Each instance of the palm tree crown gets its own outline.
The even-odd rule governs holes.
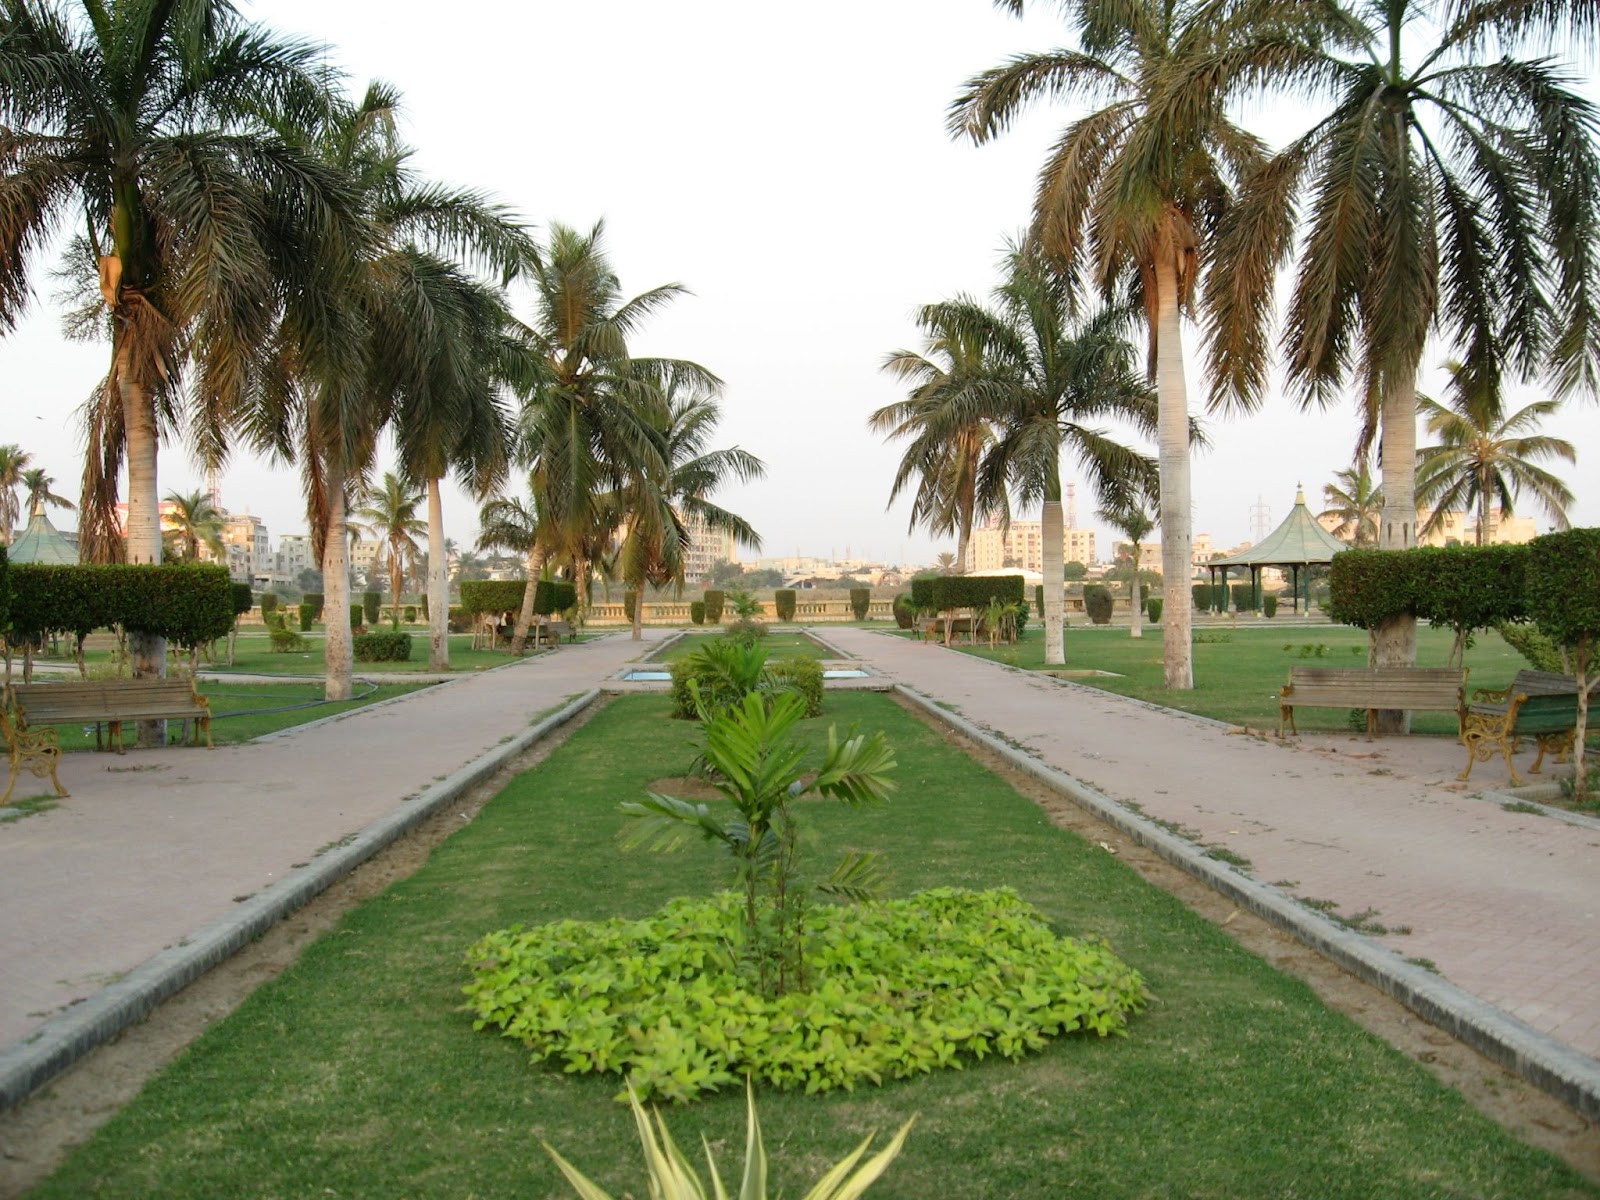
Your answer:
[[[24,474],[33,456],[15,444],[0,444],[0,544],[10,546],[20,513],[16,489],[23,485]]]
[[[379,563],[387,565],[391,586],[391,597],[397,621],[402,584],[406,569],[417,562],[422,552],[416,538],[427,533],[426,523],[417,515],[425,496],[392,472],[385,472],[381,486],[366,490],[361,505],[355,509],[355,515],[364,519],[372,533],[380,543]]]
[[[1328,507],[1317,515],[1323,519],[1333,518],[1338,522],[1330,531],[1333,537],[1350,540],[1355,547],[1371,547],[1377,544],[1383,506],[1382,488],[1375,485],[1368,457],[1363,453],[1349,469],[1335,472],[1335,483],[1324,485],[1324,500]]]
[[[200,545],[204,544],[216,558],[224,558],[225,550],[222,535],[223,515],[212,503],[208,493],[198,489],[187,494],[175,492],[169,493],[165,498],[168,506],[163,514],[165,523],[170,525],[172,534],[181,546],[185,558],[191,561],[197,560]]]

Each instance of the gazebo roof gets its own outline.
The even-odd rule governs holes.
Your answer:
[[[26,528],[13,542],[6,552],[11,563],[76,564],[79,560],[78,550],[74,543],[54,527],[43,512],[43,505],[38,505]]]
[[[1298,490],[1294,507],[1279,527],[1259,544],[1231,557],[1213,560],[1210,566],[1256,566],[1329,563],[1334,555],[1349,548],[1321,527],[1305,506],[1303,488]]]

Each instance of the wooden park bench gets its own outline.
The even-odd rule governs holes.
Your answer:
[[[1411,668],[1407,667],[1359,668],[1291,667],[1289,681],[1280,691],[1280,738],[1286,724],[1291,732],[1298,734],[1294,714],[1295,707],[1326,707],[1367,710],[1367,736],[1376,734],[1378,710],[1449,711],[1457,714],[1458,724],[1464,722],[1467,670],[1455,668]]]
[[[209,701],[196,693],[192,680],[175,678],[150,680],[109,680],[11,685],[0,709],[0,722],[9,747],[9,780],[0,804],[8,801],[20,771],[27,769],[40,779],[48,775],[60,796],[68,796],[55,771],[61,752],[53,725],[107,724],[114,749],[123,754],[122,722],[175,719],[194,722],[193,740],[196,745],[203,730],[208,748],[212,746]]]
[[[536,628],[536,642],[541,642],[547,645],[558,645],[563,638],[569,641],[576,641],[576,632],[573,625],[565,620],[551,620],[541,622]]]
[[[1515,770],[1512,757],[1523,738],[1534,738],[1540,750],[1529,773],[1540,773],[1545,753],[1555,753],[1559,759],[1572,749],[1577,719],[1577,686],[1575,677],[1556,673],[1521,670],[1507,689],[1478,689],[1464,715],[1461,739],[1468,749],[1468,763],[1458,779],[1466,782],[1475,763],[1488,760],[1498,751],[1504,759],[1512,786],[1520,786],[1524,783]]]

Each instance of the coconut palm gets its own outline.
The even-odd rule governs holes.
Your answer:
[[[381,569],[386,566],[389,578],[394,619],[398,625],[402,584],[407,570],[416,563],[422,549],[415,538],[427,535],[427,526],[416,513],[424,501],[424,493],[416,490],[394,472],[385,472],[381,486],[366,489],[354,514],[364,519],[380,545],[378,560]]]
[[[1157,392],[1164,591],[1164,675],[1167,688],[1192,689],[1190,558],[1191,540],[1190,427],[1181,341],[1181,316],[1191,310],[1210,240],[1231,201],[1235,183],[1264,160],[1262,144],[1227,119],[1220,88],[1210,96],[1174,88],[1199,53],[1230,42],[1233,26],[1226,7],[1189,0],[1085,0],[1060,6],[1073,25],[1079,48],[1020,55],[969,80],[949,111],[949,131],[981,144],[1001,134],[1022,109],[1041,97],[1104,99],[1107,104],[1068,125],[1039,174],[1032,235],[1045,252],[1080,279],[1094,283],[1109,304],[1125,293],[1141,300],[1150,338],[1150,364]],[[996,5],[1020,16],[1026,0],[996,0]],[[1260,65],[1247,55],[1229,65],[1230,72]]]
[[[644,586],[674,586],[681,592],[684,580],[684,556],[690,541],[688,526],[691,520],[711,530],[730,534],[738,544],[759,551],[762,539],[745,518],[711,501],[708,496],[730,481],[749,483],[765,476],[762,460],[738,447],[711,451],[706,445],[721,417],[715,387],[709,386],[701,370],[669,361],[652,360],[636,364],[635,369],[662,400],[655,414],[661,444],[664,473],[654,476],[643,470],[631,469],[622,493],[628,526],[618,555],[623,580],[641,600],[633,608],[633,639],[641,640]]]
[[[198,489],[188,493],[171,492],[164,498],[168,506],[162,517],[171,528],[171,534],[181,550],[181,556],[191,562],[197,560],[200,545],[204,544],[216,558],[224,558],[226,553],[222,537],[223,515],[212,503],[208,491]]]
[[[74,511],[76,505],[67,497],[54,493],[52,489],[57,481],[43,468],[33,468],[21,472],[21,482],[27,494],[26,508],[29,515],[43,510],[46,505]]]
[[[531,272],[537,309],[533,327],[547,357],[548,368],[530,390],[518,427],[521,456],[529,465],[544,536],[528,553],[528,590],[513,633],[512,652],[521,653],[532,618],[533,589],[547,549],[560,544],[572,552],[580,606],[585,605],[595,534],[608,538],[614,526],[603,528],[602,496],[622,494],[629,478],[665,478],[667,471],[660,431],[651,416],[662,401],[648,369],[630,358],[627,342],[645,319],[685,291],[677,283],[658,287],[626,300],[603,248],[603,221],[584,234],[555,222]],[[713,390],[720,382],[702,367],[680,360],[665,360],[681,377]]]
[[[980,414],[995,423],[998,433],[979,470],[978,503],[999,508],[1009,490],[1023,506],[1042,504],[1041,529],[1045,586],[1045,663],[1056,666],[1065,662],[1062,593],[1064,546],[1061,472],[1064,454],[1075,459],[1104,507],[1115,504],[1129,489],[1142,485],[1153,490],[1155,464],[1092,423],[1121,417],[1149,435],[1157,426],[1156,400],[1135,369],[1135,351],[1125,337],[1127,314],[1106,308],[1081,321],[1071,318],[1067,281],[1051,271],[1038,254],[1022,246],[1010,252],[1010,276],[996,289],[993,309],[964,298],[941,304],[927,318],[980,344],[986,365],[984,386],[970,388],[949,407],[948,420],[963,423]]]
[[[913,480],[917,481],[907,532],[921,525],[936,537],[957,534],[956,563],[964,571],[973,527],[980,517],[1008,517],[1008,511],[980,511],[977,501],[977,474],[984,453],[993,440],[992,423],[978,415],[964,425],[953,425],[942,412],[965,388],[983,385],[982,347],[963,342],[954,332],[927,324],[938,313],[926,311],[922,315],[926,354],[899,349],[886,358],[881,369],[912,387],[908,398],[877,409],[868,420],[870,429],[887,437],[908,439],[890,493],[890,507]]]
[[[1372,547],[1377,543],[1383,508],[1382,488],[1375,485],[1367,455],[1361,454],[1350,469],[1335,472],[1335,482],[1323,486],[1324,500],[1328,507],[1318,514],[1320,519],[1334,518],[1339,522],[1330,531],[1333,537],[1349,540],[1355,547]]]
[[[20,514],[16,489],[24,484],[22,480],[32,456],[15,444],[0,445],[0,544],[10,546]]]
[[[1420,532],[1426,535],[1441,524],[1448,510],[1475,511],[1477,519],[1476,543],[1481,546],[1489,543],[1495,505],[1502,516],[1512,516],[1516,494],[1526,491],[1539,501],[1558,529],[1570,528],[1566,507],[1574,502],[1572,493],[1561,480],[1537,464],[1538,460],[1557,460],[1574,465],[1577,453],[1569,441],[1534,433],[1540,421],[1560,407],[1554,400],[1536,401],[1505,417],[1501,396],[1458,363],[1447,364],[1451,379],[1446,404],[1425,397],[1418,403],[1429,433],[1439,439],[1438,444],[1420,449],[1418,462],[1417,503],[1434,511]]]
[[[1310,131],[1293,140],[1249,186],[1219,250],[1232,269],[1226,281],[1215,275],[1219,321],[1244,334],[1221,342],[1219,388],[1258,392],[1266,377],[1266,341],[1259,333],[1270,306],[1258,302],[1292,252],[1295,261],[1285,337],[1288,381],[1304,403],[1326,404],[1352,384],[1364,407],[1365,442],[1381,429],[1382,548],[1403,549],[1416,544],[1416,378],[1434,331],[1495,389],[1502,374],[1551,372],[1557,392],[1600,383],[1600,161],[1594,149],[1595,107],[1574,92],[1572,79],[1550,58],[1513,56],[1520,43],[1589,42],[1600,12],[1577,4],[1498,0],[1353,0],[1342,35],[1287,39],[1280,54],[1281,76],[1326,104]],[[1415,659],[1415,620],[1404,616],[1372,632],[1372,657],[1376,665],[1407,665]],[[1404,727],[1396,715],[1379,720],[1385,732]]]

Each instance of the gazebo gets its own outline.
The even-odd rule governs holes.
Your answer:
[[[56,529],[45,515],[43,501],[36,503],[28,525],[15,539],[6,552],[10,563],[76,564],[79,560],[77,547],[72,541]]]
[[[1323,529],[1306,507],[1302,487],[1297,489],[1294,507],[1281,524],[1259,544],[1231,557],[1213,560],[1209,565],[1214,588],[1218,571],[1222,572],[1224,609],[1228,602],[1228,573],[1233,567],[1249,568],[1253,592],[1259,594],[1261,569],[1270,566],[1290,569],[1294,612],[1300,612],[1302,568],[1330,563],[1333,556],[1349,547]],[[1309,609],[1309,571],[1306,575],[1306,604]]]

